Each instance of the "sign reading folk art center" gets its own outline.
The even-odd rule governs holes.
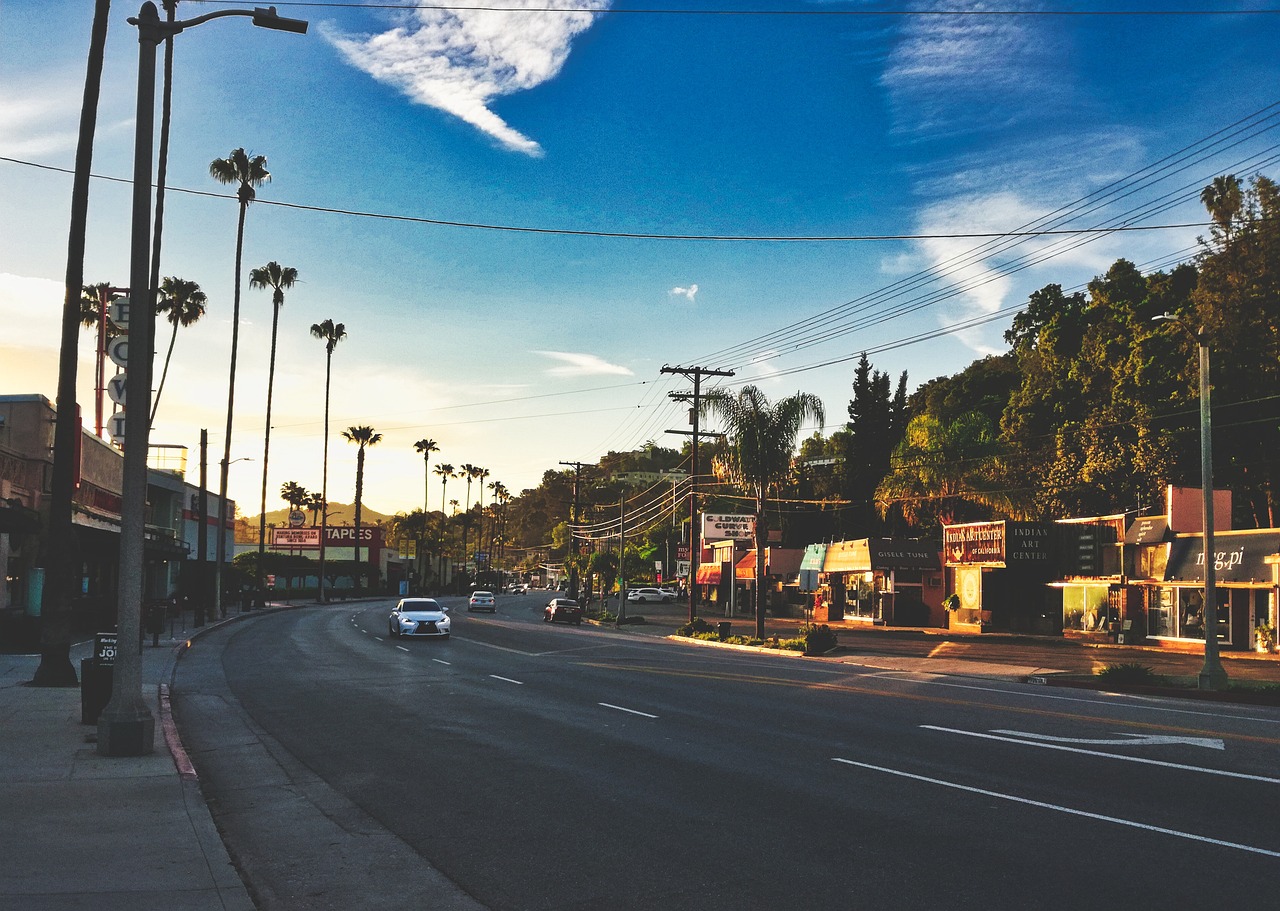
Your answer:
[[[1010,566],[1049,563],[1051,552],[1052,531],[1049,526],[1037,523],[998,521],[943,527],[943,549],[947,565],[971,565]]]

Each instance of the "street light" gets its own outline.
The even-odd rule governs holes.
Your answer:
[[[277,17],[274,7],[245,10],[221,10],[188,20],[161,21],[154,3],[147,1],[129,23],[138,27],[139,52],[131,233],[130,284],[137,313],[131,322],[130,359],[126,382],[125,450],[123,464],[117,630],[118,650],[113,672],[112,696],[98,720],[98,753],[109,756],[139,756],[154,750],[154,718],[141,696],[141,610],[144,591],[144,548],[152,369],[154,354],[154,302],[150,283],[151,199],[154,122],[156,51],[162,40],[214,18],[249,15],[256,26],[301,33],[307,30],[307,22]]]
[[[1197,343],[1199,352],[1199,393],[1203,519],[1204,604],[1203,619],[1205,641],[1204,646],[1204,663],[1198,678],[1199,690],[1226,690],[1229,679],[1220,659],[1217,630],[1216,571],[1214,556],[1214,516],[1210,392],[1210,365],[1207,330],[1202,326],[1193,331],[1190,326],[1170,312],[1154,316],[1152,321],[1169,321],[1178,325],[1190,334]]]

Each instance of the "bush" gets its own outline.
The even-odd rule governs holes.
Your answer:
[[[1161,682],[1160,676],[1155,673],[1153,668],[1134,662],[1107,665],[1095,673],[1097,677],[1110,683],[1119,684],[1157,684]]]
[[[803,644],[802,650],[809,654],[825,654],[838,646],[838,640],[836,634],[829,626],[807,623],[799,626],[797,631]]]
[[[695,616],[691,621],[680,627],[676,631],[677,635],[688,637],[703,638],[707,638],[704,634],[711,633],[713,638],[718,638],[718,632],[716,627],[699,617]]]

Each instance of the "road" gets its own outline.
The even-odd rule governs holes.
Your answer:
[[[731,909],[1188,907],[1196,902],[1264,904],[1280,867],[1280,710],[1133,698],[940,676],[880,672],[826,661],[685,646],[607,629],[542,624],[535,594],[500,597],[497,615],[470,615],[453,599],[454,632],[449,641],[388,639],[389,601],[264,614],[203,636],[177,666],[174,711],[220,829],[260,908]]]

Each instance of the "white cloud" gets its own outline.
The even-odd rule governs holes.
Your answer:
[[[402,25],[376,35],[345,35],[332,28],[323,29],[326,38],[340,50],[349,63],[403,92],[410,100],[449,113],[489,135],[508,148],[534,156],[542,154],[541,146],[503,121],[490,107],[493,99],[537,86],[557,76],[567,58],[573,38],[592,26],[600,11],[607,10],[613,0],[516,0],[507,7],[523,11],[418,9],[405,14]]]
[[[680,296],[687,298],[690,302],[694,302],[699,289],[698,285],[695,283],[685,287],[673,287],[668,293],[673,297]]]
[[[612,364],[593,354],[547,351],[535,351],[534,353],[562,362],[561,365],[549,368],[546,372],[549,376],[566,377],[606,375],[620,375],[629,376],[634,375],[633,371],[621,365]]]

